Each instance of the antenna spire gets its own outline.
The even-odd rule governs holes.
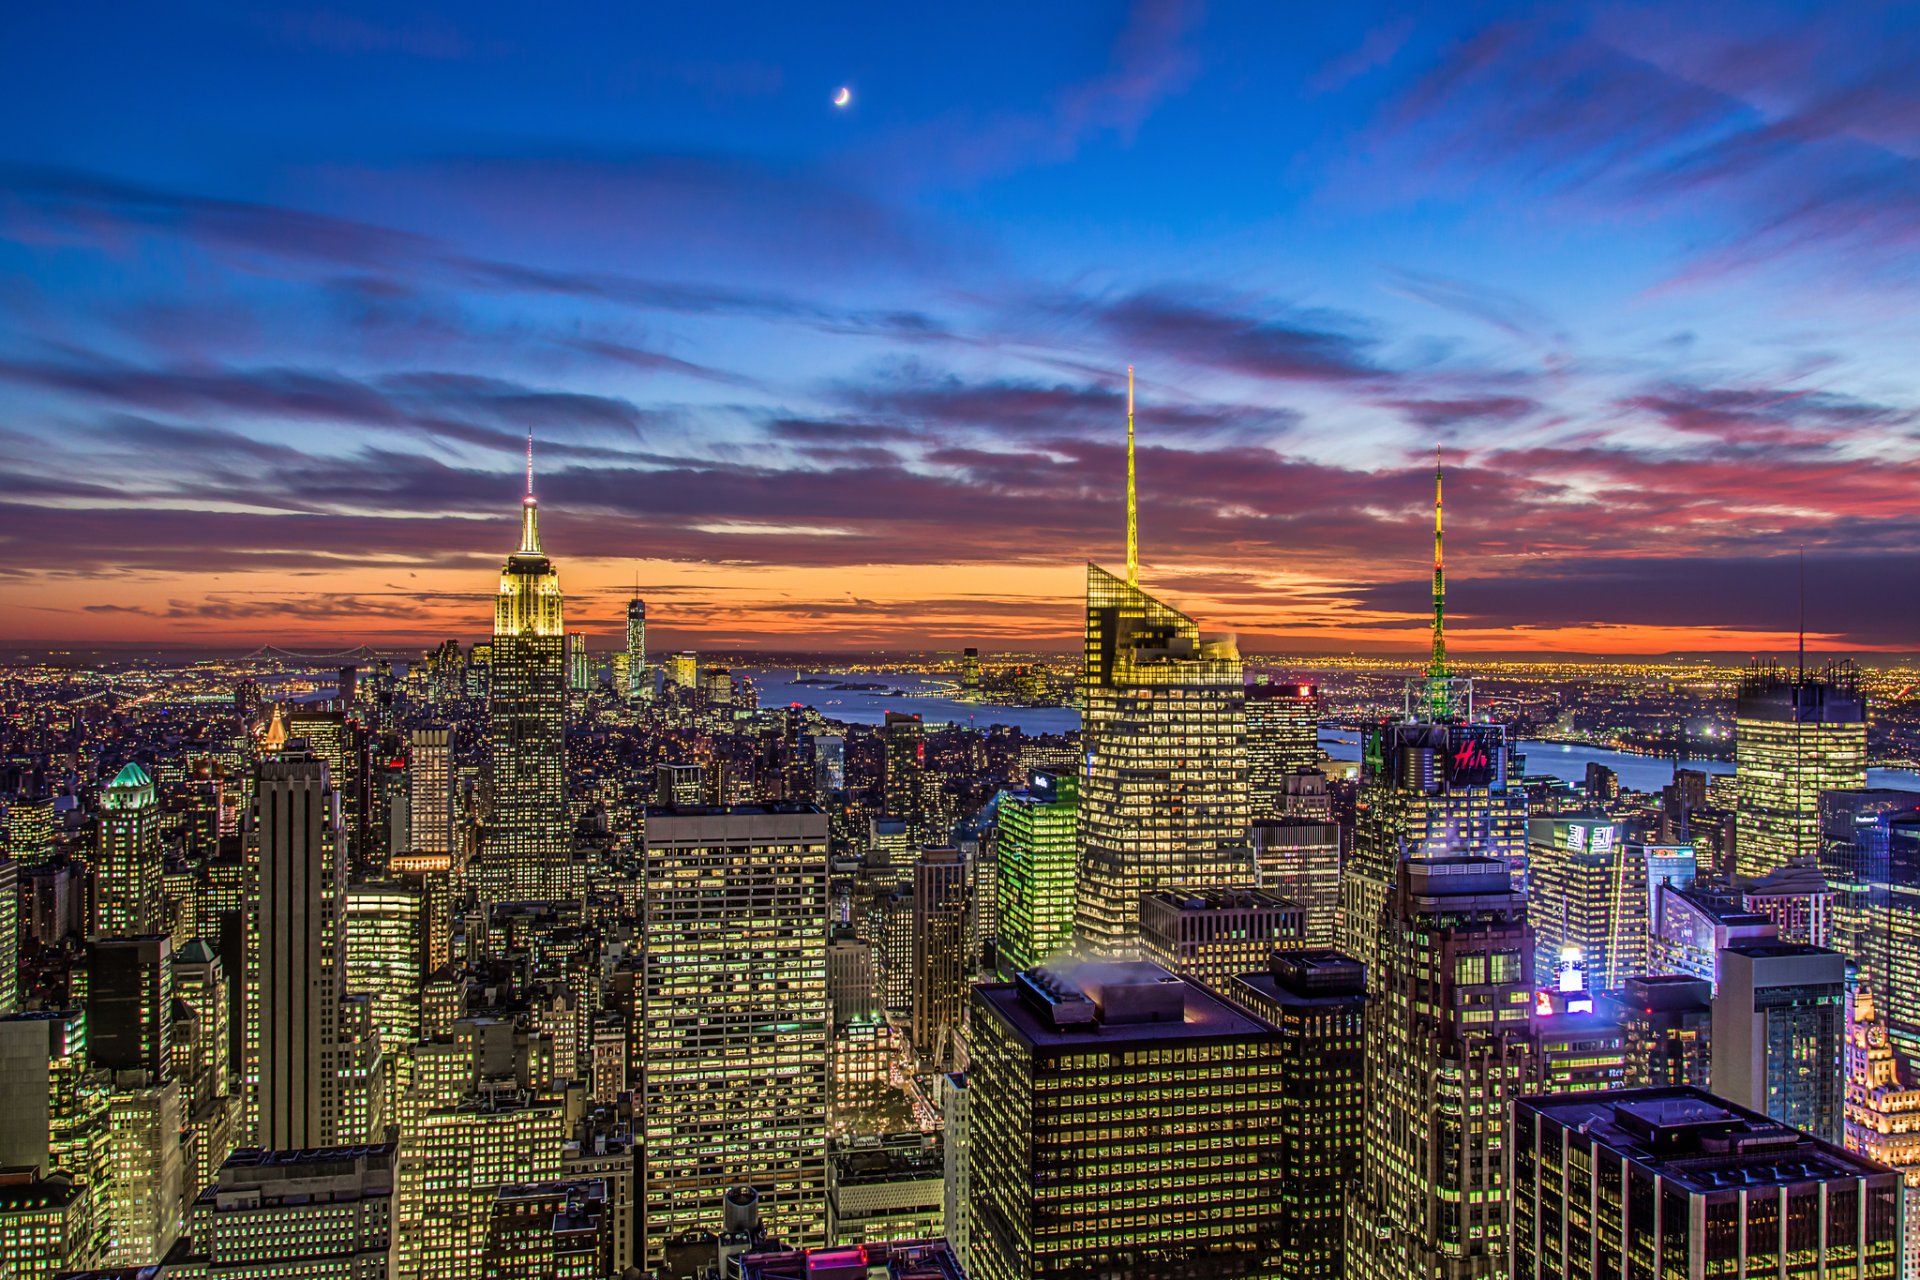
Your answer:
[[[1127,404],[1127,469],[1126,492],[1127,518],[1127,545],[1126,556],[1128,585],[1138,587],[1138,537],[1134,429],[1134,369],[1130,363],[1127,369],[1128,381]]]
[[[1433,678],[1443,678],[1448,674],[1444,634],[1444,600],[1445,594],[1443,548],[1443,474],[1440,447],[1436,446],[1434,538],[1432,652],[1428,675]]]
[[[1798,548],[1798,578],[1799,600],[1798,641],[1798,680],[1803,684],[1805,680],[1806,620],[1805,564],[1804,545]]]
[[[520,546],[516,554],[527,555],[542,555],[537,524],[537,505],[533,490],[533,437],[530,429],[527,441],[526,466],[526,491],[523,500],[522,531]]]
[[[526,480],[525,501],[531,504],[534,500],[533,483],[534,464],[533,457],[533,434],[530,427],[527,435],[526,456]]]

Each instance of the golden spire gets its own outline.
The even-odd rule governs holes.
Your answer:
[[[542,554],[537,525],[537,505],[533,491],[533,434],[529,429],[527,440],[526,461],[526,489],[523,501],[523,514],[521,542],[515,554],[537,556]]]
[[[1138,536],[1134,438],[1134,371],[1131,363],[1128,367],[1127,420],[1127,479],[1126,483],[1127,525],[1127,545],[1126,560],[1128,585],[1138,587]]]

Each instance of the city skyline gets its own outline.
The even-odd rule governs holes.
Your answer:
[[[1911,17],[1858,25],[1791,6],[1651,12],[1604,4],[1546,19],[1518,8],[1412,18],[1266,16],[1263,30],[1182,4],[1142,4],[955,23],[908,13],[861,25],[802,21],[768,8],[720,36],[687,15],[617,15],[594,27],[350,8],[185,18],[102,47],[70,17],[37,12],[0,62],[39,114],[0,149],[0,406],[13,460],[0,470],[14,597],[0,643],[215,646],[350,641],[395,648],[480,635],[526,429],[540,436],[548,544],[567,571],[570,622],[601,649],[617,643],[637,575],[656,649],[1072,649],[1084,562],[1120,560],[1126,366],[1138,371],[1142,581],[1249,652],[1416,654],[1425,636],[1423,524],[1435,444],[1446,451],[1454,653],[1788,652],[1797,615],[1788,558],[1804,545],[1813,651],[1910,651],[1920,569],[1908,496],[1917,477],[1905,242],[1916,97],[1897,71],[1920,37]]]

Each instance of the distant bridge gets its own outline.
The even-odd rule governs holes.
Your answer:
[[[339,665],[377,660],[382,655],[369,646],[362,644],[352,649],[329,653],[314,653],[300,652],[273,645],[264,645],[245,655],[240,661],[289,661],[309,663],[320,665]]]

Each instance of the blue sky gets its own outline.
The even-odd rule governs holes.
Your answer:
[[[1456,648],[1597,652],[1778,648],[1794,622],[1780,570],[1805,546],[1817,646],[1909,650],[1920,578],[1914,380],[1920,13],[1879,5],[1319,6],[1144,3],[1024,6],[181,7],[23,11],[0,57],[0,430],[6,437],[7,640],[361,638],[388,643],[484,631],[494,563],[510,544],[524,432],[537,436],[545,523],[578,629],[611,635],[636,577],[672,643],[1071,645],[1080,561],[1117,555],[1125,365],[1139,368],[1143,554],[1157,588],[1256,649],[1417,649],[1433,450],[1446,449]]]

